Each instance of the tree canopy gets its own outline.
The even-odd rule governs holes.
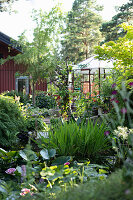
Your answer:
[[[0,12],[8,11],[8,10],[12,11],[12,6],[15,1],[20,1],[18,0],[0,0]],[[27,0],[25,1],[29,1],[31,0]]]
[[[58,35],[60,31],[62,19],[62,13],[59,7],[56,6],[49,12],[38,11],[34,10],[33,15],[33,21],[34,19],[36,25],[33,31],[33,40],[30,42],[27,40],[24,33],[20,36],[17,44],[19,44],[22,50],[22,53],[18,54],[17,55],[13,57],[9,56],[6,60],[3,60],[3,62],[10,59],[14,59],[15,62],[19,64],[19,63],[23,64],[28,67],[26,72],[31,78],[32,85],[33,99],[33,105],[35,102],[35,86],[37,82],[38,81],[42,78],[47,78],[49,74],[50,71],[55,67],[54,63],[55,59],[55,52],[58,47]]]
[[[129,0],[127,3],[122,5],[123,6],[118,7],[117,12],[118,13],[114,16],[113,16],[111,20],[107,22],[104,22],[101,27],[100,30],[105,37],[105,39],[102,43],[110,41],[114,40],[112,41],[114,41],[118,39],[119,37],[123,37],[126,33],[120,26],[117,26],[121,24],[124,22],[130,22],[133,18],[133,0]]]
[[[93,52],[94,46],[99,44],[99,42],[101,39],[101,35],[99,30],[102,20],[101,16],[99,15],[99,11],[103,8],[97,5],[96,6],[96,1],[92,0],[75,0],[73,4],[72,9],[68,14],[66,22],[66,28],[64,32],[63,31],[64,37],[62,41],[62,51],[63,55],[69,57],[70,61],[75,63],[88,58]]]
[[[119,71],[120,76],[118,76],[117,84],[120,85],[122,81],[125,81],[127,85],[131,82],[133,82],[133,25],[128,25],[125,23],[123,23],[120,27],[122,28],[127,32],[125,36],[121,38],[120,38],[116,41],[111,41],[106,43],[101,46],[98,46],[97,45],[95,53],[98,55],[96,57],[101,60],[107,60],[111,59],[115,61],[115,69],[118,73]]]

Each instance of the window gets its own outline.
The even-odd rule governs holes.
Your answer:
[[[0,54],[0,59],[4,58],[3,57],[3,54],[1,52]]]
[[[22,92],[27,95],[28,93],[29,95],[29,77],[25,76],[21,76],[17,78],[16,79],[15,84],[15,88],[17,92]]]

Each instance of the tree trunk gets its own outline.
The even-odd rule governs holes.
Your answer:
[[[34,107],[35,105],[36,102],[35,101],[35,89],[36,83],[34,81],[32,84],[32,102]]]

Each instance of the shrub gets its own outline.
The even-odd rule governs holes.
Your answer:
[[[46,94],[43,92],[38,92],[38,94],[36,96],[36,106],[40,108],[48,108],[46,109],[54,108],[56,104],[56,101],[54,97],[52,96],[50,96]]]
[[[18,92],[14,90],[10,90],[12,91],[6,91],[2,94],[5,96],[13,97],[15,100],[15,96],[20,97],[20,102],[24,104],[31,103],[31,100],[29,99],[29,95],[26,95],[25,93],[25,96],[22,92]]]
[[[93,158],[102,152],[110,148],[109,146],[109,142],[108,138],[103,134],[106,130],[106,125],[102,122],[99,126],[97,122],[95,124],[91,121],[87,121],[89,122],[85,125],[86,124],[81,124],[80,126],[75,122],[73,122],[65,123],[59,126],[55,126],[54,130],[49,132],[49,139],[47,140],[48,139],[45,140],[48,145],[53,148],[56,148],[59,155],[63,155],[68,156],[68,155],[83,158]]]
[[[23,112],[26,117],[26,126],[29,132],[30,131],[45,130],[47,126],[45,122],[44,123],[43,111],[37,107],[38,108],[33,107],[29,104],[26,105],[21,108],[23,108]]]
[[[6,147],[10,148],[17,143],[17,134],[21,131],[25,129],[25,120],[23,116],[22,115],[21,108],[19,104],[15,102],[15,101],[12,97],[8,97],[1,95],[0,96],[0,135],[1,141],[0,139],[0,144],[2,147]]]
[[[47,126],[43,119],[44,118],[28,118],[26,122],[27,128],[29,131],[32,131],[37,130],[35,131],[40,130],[45,130]]]

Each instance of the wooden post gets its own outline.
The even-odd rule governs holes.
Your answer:
[[[74,69],[72,72],[72,90],[74,93]]]
[[[89,69],[89,95],[91,98],[91,82],[90,75],[91,69]]]
[[[104,78],[106,78],[105,68],[104,71]]]
[[[99,68],[99,99],[100,97],[100,66]]]

